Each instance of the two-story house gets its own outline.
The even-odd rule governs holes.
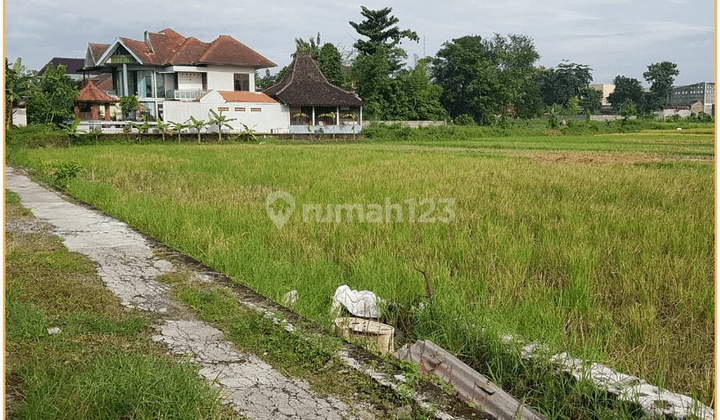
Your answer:
[[[145,32],[143,41],[119,37],[111,44],[89,44],[85,60],[85,70],[92,70],[111,74],[113,89],[110,93],[118,97],[135,95],[153,116],[163,116],[163,105],[168,101],[195,101],[209,91],[255,91],[255,70],[277,66],[273,62],[231,37],[223,34],[209,44],[192,37],[185,37],[168,28],[158,32]]]

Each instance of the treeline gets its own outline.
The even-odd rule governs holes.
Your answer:
[[[354,43],[352,52],[344,56],[332,43],[320,43],[320,35],[307,41],[296,39],[297,51],[311,51],[320,68],[331,83],[355,91],[366,102],[365,113],[370,120],[452,120],[458,123],[492,124],[507,118],[531,118],[550,113],[595,114],[600,113],[602,93],[589,87],[592,77],[592,69],[586,65],[563,61],[554,68],[538,67],[539,54],[531,37],[524,35],[510,34],[506,36],[498,34],[488,38],[470,35],[445,42],[435,57],[416,58],[413,67],[406,66],[407,53],[399,46],[403,40],[418,42],[420,38],[415,31],[398,28],[399,19],[391,14],[391,7],[373,11],[361,5],[362,22],[348,22],[361,37]],[[615,79],[616,91],[608,98],[614,109],[627,115],[648,114],[664,106],[678,72],[675,63],[663,62],[650,65],[643,76],[650,85],[650,92],[644,92],[638,80],[618,75]],[[255,80],[262,89],[280,80],[285,69],[273,77],[269,72]]]

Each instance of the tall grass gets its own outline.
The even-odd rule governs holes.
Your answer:
[[[412,150],[358,146],[188,146],[168,144],[129,147],[109,146],[25,151],[19,163],[41,171],[60,162],[78,161],[86,173],[68,184],[69,192],[268,296],[279,301],[288,290],[299,290],[297,312],[321,322],[329,322],[331,298],[338,285],[371,290],[408,311],[394,320],[407,322],[409,338],[428,338],[480,365],[495,366],[492,361],[476,359],[483,346],[476,331],[514,334],[548,343],[555,349],[569,351],[662,384],[675,391],[693,394],[707,404],[713,400],[714,286],[713,166],[707,164],[671,162],[596,167],[564,164],[544,165],[523,157],[418,153]],[[455,221],[449,223],[322,223],[302,220],[302,204],[384,204],[388,197],[393,204],[412,198],[454,198]],[[297,210],[281,230],[266,215],[265,197],[278,189],[294,195]],[[426,295],[424,278],[417,270],[427,273],[436,299],[424,310],[407,309]],[[644,136],[634,140],[642,149]]]

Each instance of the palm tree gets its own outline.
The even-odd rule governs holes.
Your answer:
[[[218,127],[219,142],[223,141],[222,140],[222,130],[223,126],[233,130],[233,127],[228,123],[237,119],[235,118],[228,118],[222,115],[222,110],[218,115],[214,110],[210,109],[211,114],[213,115],[213,119],[210,120],[208,124],[211,125],[217,125]]]

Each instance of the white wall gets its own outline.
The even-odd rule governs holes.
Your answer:
[[[239,73],[249,74],[249,92],[255,92],[255,70],[252,68],[215,66],[208,66],[207,69],[208,77],[208,90],[234,91],[234,74]]]
[[[177,72],[179,85],[176,89],[183,90],[198,90],[202,89],[202,84],[201,73],[207,73],[207,90],[234,91],[234,74],[239,73],[249,74],[249,91],[255,92],[255,69],[247,67],[223,66],[209,66],[205,67],[187,66],[170,66],[164,71]]]
[[[178,90],[202,90],[202,77],[201,73],[193,72],[178,72]]]
[[[223,129],[223,131],[234,131],[239,132],[244,130],[244,124],[257,133],[288,133],[290,124],[290,111],[288,106],[277,103],[225,102],[221,96],[215,90],[202,97],[200,102],[165,101],[163,105],[165,121],[179,122],[184,123],[192,116],[207,122],[212,119],[211,108],[218,114],[220,107],[228,108],[228,112],[223,110],[222,115],[235,120],[228,123],[233,127],[233,130]],[[205,128],[210,132],[217,132],[216,125]]]

